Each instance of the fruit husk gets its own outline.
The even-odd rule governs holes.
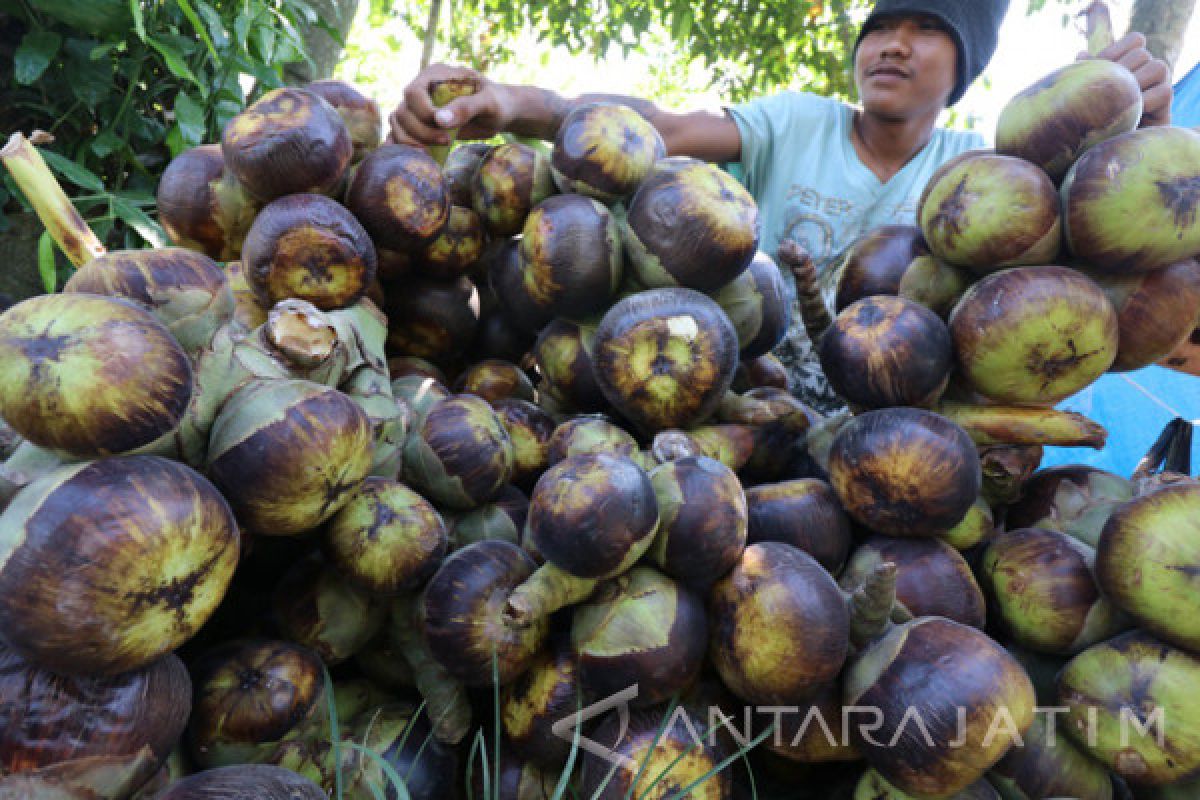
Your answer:
[[[329,194],[338,188],[353,156],[353,144],[345,124],[334,108],[322,98],[303,89],[281,88],[270,91],[231,120],[224,129],[221,144],[222,153],[227,167],[242,185],[258,200],[267,202],[286,195],[306,193]]]
[[[471,186],[474,174],[482,160],[491,150],[493,145],[483,142],[466,142],[458,144],[448,155],[442,169],[447,192],[453,205],[472,209]]]
[[[829,484],[820,479],[808,478],[753,486],[745,490],[748,513],[748,543],[779,541],[792,545],[810,554],[833,575],[840,573],[852,546],[850,522]]]
[[[931,255],[924,255],[913,260],[905,270],[898,286],[897,295],[927,307],[945,320],[973,279],[962,270],[945,263]]]
[[[1198,327],[1174,350],[1158,363],[1163,366],[1188,374],[1200,377],[1200,327]]]
[[[502,686],[512,681],[527,669],[545,641],[548,629],[545,618],[531,618],[526,625],[518,627],[507,623],[504,616],[507,595],[534,574],[535,562],[520,548],[508,542],[489,540],[470,545],[451,554],[426,586],[419,609],[420,624],[434,658],[455,678],[469,686],[490,686],[497,681]]]
[[[930,310],[912,301],[890,296],[869,296],[856,301],[843,310],[819,341],[818,352],[823,372],[836,392],[856,407],[869,409],[896,406],[929,406],[939,398],[946,387],[953,361],[952,341],[945,324]]]
[[[1200,659],[1166,644],[1147,633],[1135,630],[1091,647],[1070,660],[1060,673],[1058,704],[1068,709],[1062,721],[1064,730],[1093,757],[1131,783],[1150,786],[1164,785],[1193,777],[1200,768],[1200,728],[1192,711],[1196,698],[1195,687],[1200,679]],[[1134,725],[1149,726],[1145,733]],[[1125,723],[1120,717],[1125,708]]]
[[[388,320],[388,354],[394,356],[415,356],[443,366],[462,355],[474,339],[479,319],[479,294],[469,278],[461,277],[450,282],[417,280],[405,283],[402,287],[387,287],[385,309]]]
[[[1197,216],[1200,192],[1200,133],[1184,128],[1166,126],[1141,129],[1106,140],[1088,150],[1073,166],[1062,184],[1064,236],[1071,253],[1095,269],[1122,274],[1153,271],[1194,256],[1200,249],[1200,220]]]
[[[1117,506],[1104,524],[1097,547],[1095,567],[1097,582],[1107,597],[1132,616],[1140,626],[1165,641],[1193,652],[1200,651],[1200,612],[1193,578],[1200,570],[1200,485],[1184,483],[1157,489]]]
[[[151,456],[126,456],[63,466],[38,478],[16,495],[0,518],[0,637],[18,653],[41,667],[66,675],[111,675],[140,668],[182,644],[199,630],[215,609],[229,585],[239,554],[239,531],[227,503],[207,479],[182,464]]]
[[[643,707],[665,701],[688,686],[700,672],[708,641],[708,630],[703,601],[700,596],[651,567],[638,565],[614,579],[602,583],[591,597],[575,609],[572,616],[571,645],[579,664],[579,678],[588,696],[609,697],[633,685],[639,686],[638,696],[632,703]]]
[[[272,765],[258,765],[240,764],[232,766],[209,770],[190,775],[171,785],[161,794],[157,796],[159,800],[205,800],[219,796],[225,800],[320,800],[327,796],[319,786],[290,770]]]
[[[322,663],[315,653],[299,645],[284,641],[263,639],[239,639],[225,642],[203,653],[191,666],[194,685],[194,703],[187,730],[189,751],[198,767],[207,768],[269,761],[282,742],[327,734],[329,727]]]
[[[723,800],[731,795],[732,771],[715,769],[725,755],[704,734],[707,722],[681,706],[676,706],[666,720],[663,707],[632,711],[629,716],[628,727],[620,725],[616,715],[608,715],[590,737],[620,759],[614,763],[611,753],[607,759],[585,751],[579,783],[579,795],[601,800],[612,800],[632,796],[653,800],[665,800],[690,787],[686,795],[697,800]],[[710,777],[697,785],[693,785],[710,772]]]
[[[556,426],[554,419],[537,405],[517,398],[504,398],[494,405],[496,413],[509,435],[513,454],[513,467],[511,482],[529,489],[549,464],[548,452],[550,440],[554,433]]]
[[[503,425],[487,402],[473,395],[453,395],[435,403],[419,417],[405,444],[403,476],[407,483],[437,504],[459,510],[472,509],[490,500],[511,478],[513,463],[511,443]]]
[[[739,394],[754,388],[770,387],[789,390],[788,375],[778,357],[769,353],[750,359],[739,358],[739,363],[731,389]]]
[[[713,293],[713,297],[731,319],[738,337],[740,360],[751,360],[767,354],[779,344],[791,323],[791,308],[782,274],[773,260],[760,250],[738,277]]]
[[[1097,275],[1096,280],[1105,291],[1118,314],[1119,338],[1118,352],[1110,371],[1117,372],[1136,370],[1162,360],[1188,339],[1200,318],[1200,260],[1191,258],[1152,272],[1123,277]]]
[[[342,747],[352,752],[344,775],[348,785],[348,797],[352,800],[371,800],[377,791],[391,792],[387,789],[393,784],[382,763],[391,766],[390,773],[402,776],[409,800],[457,800],[459,793],[456,787],[461,756],[456,748],[439,742],[431,735],[430,722],[426,712],[410,703],[400,702],[367,710],[351,721]],[[358,743],[363,749],[350,749],[348,742]],[[379,755],[379,759],[369,756],[369,751]]]
[[[659,520],[659,510],[653,486],[645,472],[627,457],[599,453],[569,456],[545,471],[531,494],[527,525],[534,545],[547,561],[576,577],[597,580],[618,575],[638,560],[651,545]]]
[[[858,238],[848,247],[838,267],[838,278],[834,307],[839,313],[855,302],[869,296],[898,294],[902,278],[913,261],[921,256],[928,257],[928,248],[919,227],[912,225],[883,225],[869,231]]]
[[[452,280],[470,272],[482,254],[485,244],[485,233],[481,220],[474,210],[458,206],[451,206],[447,222],[438,235],[423,247],[421,254],[414,259],[419,272],[425,276],[437,280]]]
[[[1110,638],[1130,626],[1130,621],[1100,589],[1093,574],[1095,554],[1091,548],[1066,534],[1056,531],[1025,528],[1002,532],[988,544],[979,566],[981,580],[988,591],[994,618],[1016,643],[1035,652],[1063,655],[1074,654],[1097,642]]]
[[[327,666],[335,666],[349,659],[378,633],[384,621],[385,607],[377,598],[344,578],[334,567],[321,558],[315,556],[295,563],[275,587],[273,595],[274,616],[283,637],[315,651]]]
[[[890,783],[876,770],[868,768],[859,780],[852,800],[913,800],[914,796],[899,789]],[[948,800],[1001,800],[1001,796],[987,780],[980,779],[969,786],[948,796]]]
[[[56,675],[22,660],[14,651],[0,645],[0,798],[44,797],[56,787],[65,794],[89,788],[106,796],[125,796],[146,782],[165,760],[184,731],[191,704],[191,681],[180,658],[171,653],[143,668],[113,677],[83,676],[76,678]],[[72,736],[66,730],[86,731],[86,735]]]
[[[305,85],[304,89],[325,99],[337,112],[345,124],[352,143],[352,163],[356,164],[382,143],[383,119],[381,111],[375,100],[365,95],[349,82],[330,79],[314,81]]]
[[[206,461],[209,475],[229,500],[239,520],[248,530],[267,535],[295,535],[314,529],[339,510],[370,471],[373,458],[372,431],[368,417],[354,401],[339,391],[303,380],[255,380],[245,385],[226,401],[213,424]]]
[[[263,208],[248,231],[243,246],[243,262],[249,284],[261,304],[268,306],[288,298],[308,300],[324,311],[350,306],[362,297],[375,277],[377,262],[375,247],[366,230],[348,210],[329,198],[315,194],[294,194],[272,201]]]
[[[156,202],[160,223],[170,240],[176,245],[201,252],[218,261],[227,262],[240,257],[243,240],[261,206],[226,168],[219,144],[208,144],[190,148],[172,159],[162,174],[156,194]]]
[[[939,616],[979,629],[983,628],[986,616],[984,596],[966,560],[951,546],[937,539],[903,539],[872,535],[858,546],[839,577],[839,586],[849,592],[859,587],[876,567],[887,562],[896,565],[896,600],[912,617]]]
[[[610,306],[621,282],[622,270],[622,251],[617,223],[607,209],[598,201],[579,195],[556,195],[541,202],[530,211],[525,221],[519,247],[521,276],[526,292],[533,303],[555,317],[581,319],[602,312]]]
[[[1045,172],[1027,161],[986,152],[974,151],[943,165],[931,178],[919,201],[918,218],[930,251],[940,260],[984,274],[1009,267],[1052,263],[1060,250],[1062,231],[1057,191]]]
[[[538,336],[533,351],[540,373],[560,397],[572,407],[582,412],[601,411],[608,405],[596,381],[593,370],[593,351],[595,338],[595,327],[581,325],[563,320],[555,320],[544,327]]]
[[[657,170],[647,177],[632,198],[622,228],[622,235],[631,268],[641,285],[647,288],[678,287],[707,291],[718,289],[738,277],[747,267],[757,251],[759,236],[758,210],[752,197],[736,180],[713,165],[690,161],[670,170]]]
[[[1134,489],[1129,480],[1101,469],[1082,465],[1064,465],[1040,470],[1024,483],[1022,498],[1008,505],[1005,523],[1011,528],[1039,528],[1062,531],[1094,548],[1098,545],[1104,524],[1114,510],[1133,497]]]
[[[192,354],[209,345],[218,328],[229,323],[233,317],[235,302],[228,278],[222,269],[206,255],[181,248],[168,247],[151,250],[110,252],[90,262],[73,274],[63,287],[63,292],[94,294],[125,298],[153,313],[168,329],[187,353]]]
[[[994,781],[999,779],[1013,785],[1026,797],[1085,797],[1097,800],[1111,800],[1113,793],[1112,783],[1107,770],[1073,743],[1070,739],[1058,733],[1057,726],[1049,723],[1044,713],[1037,713],[1029,729],[1022,738],[993,768],[988,776]]]
[[[660,518],[656,537],[648,552],[649,559],[668,576],[697,591],[704,591],[738,562],[747,541],[748,518],[747,503],[741,484],[732,469],[712,459],[701,456],[675,460],[654,468],[649,475],[657,500]]]
[[[969,550],[975,546],[990,539],[995,533],[996,529],[994,512],[985,498],[981,496],[976,501],[961,522],[939,537],[943,541],[961,552]]]
[[[176,429],[192,396],[195,384],[192,366],[185,352],[160,320],[128,300],[88,294],[59,294],[31,297],[0,314],[0,414],[20,434],[33,443],[83,459],[132,451],[161,439]]]
[[[1134,75],[1120,64],[1102,59],[1088,59],[1073,63],[1053,71],[1016,95],[1005,105],[997,121],[996,150],[1000,154],[1022,158],[1043,168],[1055,183],[1059,185],[1077,159],[1091,147],[1114,136],[1132,131],[1138,126],[1143,108],[1141,90]]]
[[[497,359],[489,359],[473,363],[460,373],[453,386],[455,392],[477,395],[494,406],[502,399],[514,398],[531,402],[535,400],[535,391],[528,375],[515,364]]]
[[[950,316],[949,325],[959,369],[972,388],[997,403],[1051,406],[1092,383],[1112,365],[1118,351],[1118,322],[1115,309],[1096,283],[1075,270],[1055,266],[1018,268],[991,274],[968,289]]]
[[[404,252],[408,252],[425,245],[440,234],[450,217],[450,203],[443,178],[437,164],[421,149],[404,145],[385,144],[366,157],[356,170],[345,197],[345,206],[356,216],[378,247]]]
[[[919,409],[897,408],[867,412],[854,418],[838,431],[833,441],[829,461],[830,482],[849,515],[870,530],[890,536],[937,536],[958,524],[979,495],[981,486],[981,470],[976,450],[965,431],[942,416]]]
[[[846,669],[845,703],[879,710],[878,726],[853,725],[852,737],[870,765],[897,787],[917,796],[946,797],[973,784],[1006,753],[1013,740],[1032,725],[1035,701],[1033,687],[1021,666],[1002,648],[976,629],[938,617],[925,617],[899,625],[862,651]],[[966,721],[953,724],[962,712],[966,712]],[[921,720],[922,726],[911,720],[912,712]]]
[[[581,415],[564,421],[555,427],[547,444],[547,464],[551,466],[571,456],[604,453],[615,456],[633,458],[638,450],[638,443],[631,434],[602,415]]]
[[[494,237],[513,236],[521,232],[530,211],[555,192],[548,156],[541,151],[524,144],[513,142],[496,146],[482,158],[473,176],[471,186],[472,207],[480,215],[489,234]]]
[[[809,554],[783,543],[766,541],[746,547],[738,564],[713,586],[709,594],[710,630],[709,657],[726,686],[740,698],[751,703],[787,705],[812,698],[839,673],[848,653],[850,616],[845,599],[831,576]]]
[[[738,351],[736,333],[726,315],[711,298],[689,289],[658,289],[638,293],[618,302],[604,316],[596,332],[593,354],[593,371],[604,397],[623,415],[646,433],[698,424],[714,411],[732,382]]]
[[[658,159],[665,157],[666,149],[660,134],[645,118],[629,107],[613,103],[588,103],[575,106],[564,118],[555,136],[551,158],[552,175],[560,191],[581,194],[608,204],[632,194],[651,171]]]
[[[552,644],[539,653],[527,671],[502,691],[500,716],[505,741],[514,754],[549,769],[561,769],[570,755],[571,742],[555,734],[552,729],[561,720],[575,713],[585,702],[579,679],[578,658],[565,641]]]

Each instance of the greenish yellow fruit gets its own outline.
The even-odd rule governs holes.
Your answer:
[[[1093,268],[1120,273],[1153,271],[1200,253],[1200,133],[1181,127],[1150,127],[1106,140],[1086,152],[1070,170],[1061,189],[1065,240],[1072,254]]]
[[[665,146],[659,133],[645,118],[629,107],[610,103],[590,103],[577,106],[565,117],[555,137],[551,160],[553,178],[560,191],[581,194],[609,203],[631,194],[651,171],[656,161],[666,155]]]
[[[947,263],[986,273],[1007,267],[1053,263],[1060,249],[1062,232],[1058,197],[1054,185],[1043,170],[1025,160],[984,152],[970,152],[946,163],[932,176],[919,202],[918,219],[931,253]]]
[[[224,596],[240,554],[238,529],[228,505],[210,482],[183,464],[152,456],[123,456],[61,467],[36,480],[16,495],[0,518],[0,638],[26,658],[47,669],[67,675],[112,675],[140,668],[186,642],[207,621]]]
[[[22,436],[37,445],[83,459],[128,452],[149,445],[177,428],[195,389],[193,371],[187,355],[160,320],[130,301],[89,294],[56,294],[29,298],[0,314],[0,416]]]
[[[1019,157],[1042,167],[1056,184],[1060,182],[1077,159],[1089,148],[1105,140],[1135,130],[1142,115],[1143,101],[1138,81],[1127,68],[1106,59],[1087,59],[1057,69],[1013,97],[1002,110],[997,122],[996,151],[1003,155]]]

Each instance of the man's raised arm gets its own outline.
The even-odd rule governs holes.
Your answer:
[[[421,73],[406,87],[403,100],[390,116],[391,139],[397,142],[424,146],[449,143],[449,129],[459,128],[458,137],[465,139],[487,138],[502,132],[549,140],[553,139],[564,118],[574,108],[585,103],[605,101],[628,105],[647,119],[662,135],[669,155],[684,155],[714,162],[737,161],[740,156],[740,136],[736,123],[726,115],[703,111],[680,113],[666,111],[643,99],[613,94],[588,94],[575,98],[565,98],[554,92],[536,87],[496,83],[467,68],[433,64]],[[430,85],[448,79],[464,79],[476,82],[480,88],[475,94],[457,98],[440,109],[435,107],[430,96]]]

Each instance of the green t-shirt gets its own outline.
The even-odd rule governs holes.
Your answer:
[[[915,224],[918,197],[936,168],[957,154],[987,146],[980,134],[936,129],[928,145],[885,184],[860,161],[851,140],[853,107],[836,100],[802,92],[785,92],[728,108],[741,136],[740,178],[758,204],[761,227],[760,249],[774,257],[784,236],[796,240],[813,256],[828,304],[836,284],[833,266],[840,255],[857,237],[884,224]],[[797,309],[793,306],[793,326],[776,352],[792,374],[794,391],[823,411],[840,405],[819,376]],[[785,273],[789,290],[794,292],[790,274]]]

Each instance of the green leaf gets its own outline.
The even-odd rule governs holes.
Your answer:
[[[71,94],[90,109],[96,109],[105,99],[113,96],[114,61],[106,59],[97,61],[91,58],[91,54],[97,44],[95,39],[68,38],[62,48],[65,57],[64,74],[68,76]]]
[[[30,5],[36,10],[46,14],[74,29],[102,35],[106,34],[121,35],[127,32],[130,20],[128,3],[124,0],[30,0]]]
[[[147,35],[145,25],[143,12],[140,0],[129,0],[129,6],[133,19],[135,30],[139,38],[143,41],[147,41]]]
[[[196,101],[185,91],[180,91],[175,100],[174,110],[176,119],[184,144],[190,147],[203,143],[205,132],[205,114],[204,107]]]
[[[59,50],[63,39],[59,34],[49,31],[32,30],[23,37],[14,57],[14,78],[19,84],[30,85],[43,74]]]
[[[247,13],[243,12],[238,14],[235,20],[234,25],[235,41],[240,44],[243,50],[247,49],[248,41],[248,36],[251,23],[251,19]]]
[[[207,25],[210,36],[217,47],[223,49],[228,47],[230,40],[226,25],[219,12],[209,3],[204,0],[194,0],[194,6]]]
[[[183,135],[178,124],[171,126],[165,138],[165,142],[172,157],[177,156],[185,150],[188,149],[183,139]]]
[[[210,54],[219,67],[221,59],[210,37],[207,29],[197,13],[188,0],[177,0],[180,8],[189,22],[204,42]]]
[[[160,226],[143,211],[132,203],[119,196],[113,196],[112,201],[112,207],[115,214],[134,230],[148,243],[157,248],[165,246],[166,238]]]
[[[105,192],[105,187],[102,179],[83,166],[55,152],[42,148],[38,148],[45,161],[53,170],[72,183],[82,188],[101,193]]]
[[[201,84],[185,61],[181,53],[171,44],[157,37],[148,38],[148,44],[156,50],[162,57],[165,64],[170,72],[177,77],[190,82],[198,87],[203,88]]]
[[[90,144],[90,148],[96,156],[103,159],[123,146],[124,142],[110,130],[106,130],[99,134]]]
[[[38,270],[46,293],[54,293],[57,288],[57,268],[55,254],[55,243],[47,231],[43,231],[38,241]]]

